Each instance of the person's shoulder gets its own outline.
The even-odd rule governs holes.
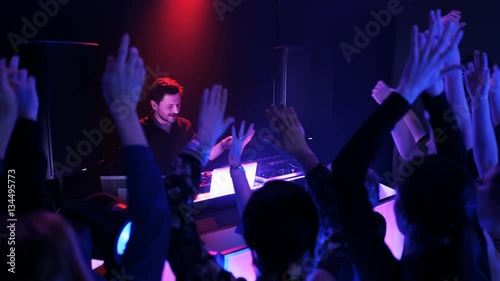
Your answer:
[[[180,117],[177,117],[177,121],[180,128],[184,128],[188,129],[192,127],[192,125],[191,123],[188,119]]]
[[[144,117],[139,120],[141,124],[142,125],[146,126],[149,125],[152,120],[151,119],[151,115],[146,116]]]

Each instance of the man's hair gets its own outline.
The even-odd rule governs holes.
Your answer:
[[[180,94],[181,98],[183,95],[183,87],[175,80],[168,77],[161,77],[154,82],[150,91],[149,99],[155,101],[158,105],[162,101],[165,95],[171,95]]]
[[[293,183],[282,181],[272,181],[267,183],[261,188],[253,193],[243,213],[243,235],[249,248],[256,252],[258,259],[253,261],[261,272],[282,274],[286,272],[289,265],[300,260],[309,251],[310,256],[314,254],[319,225],[319,218],[317,210],[312,200],[304,188]]]

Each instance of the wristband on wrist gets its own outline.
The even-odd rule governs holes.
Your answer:
[[[243,171],[241,172],[246,173],[246,170],[240,165],[231,165],[230,168],[230,173],[231,173],[238,170]]]
[[[193,156],[199,159],[201,163],[202,166],[204,166],[208,163],[210,154],[211,146],[206,143],[200,140],[196,137],[190,141],[186,147],[185,147],[183,152]]]

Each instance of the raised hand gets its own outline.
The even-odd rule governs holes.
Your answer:
[[[396,91],[393,89],[384,82],[385,81],[379,80],[372,91],[372,95],[371,95],[378,104],[382,104],[385,99],[393,92]]]
[[[271,127],[278,134],[279,139],[274,136],[269,136],[271,141],[277,148],[295,158],[300,164],[304,170],[306,172],[310,171],[321,163],[309,147],[305,139],[305,132],[293,108],[287,108],[282,105],[279,110],[272,104],[266,111]]]
[[[9,83],[8,78],[8,70],[6,66],[6,59],[2,58],[0,61],[0,133],[0,159],[3,159],[5,156],[12,132],[17,118],[18,112],[17,99],[14,91]]]
[[[220,143],[222,150],[229,150],[231,148],[233,141],[233,137],[231,136],[229,136],[220,141]]]
[[[28,75],[28,70],[24,69],[18,70],[19,62],[19,56],[13,56],[11,59],[8,70],[9,72],[9,83],[16,94],[17,102],[18,114],[18,118],[21,118],[36,121],[38,112],[39,105],[39,101],[38,96],[36,89],[36,81],[34,76]]]
[[[121,141],[122,147],[137,145],[148,146],[148,142],[140,125],[136,109],[142,91],[142,87],[145,80],[145,72],[143,60],[139,56],[139,51],[135,48],[129,48],[129,44],[130,40],[129,35],[126,34],[122,37],[116,58],[108,56],[102,80],[102,85],[103,95],[112,116],[115,122]]]
[[[494,64],[493,69],[493,74],[491,75],[490,90],[490,101],[491,113],[494,124],[494,126],[496,126],[500,125],[500,70],[498,66]]]
[[[479,175],[482,179],[487,171],[498,163],[498,148],[492,121],[494,107],[490,108],[489,98],[490,86],[490,71],[488,67],[488,58],[486,53],[481,53],[476,50],[473,55],[473,62],[469,62],[465,74],[465,80],[468,91],[471,98],[472,120],[473,136],[472,134],[473,154]]]
[[[18,113],[18,104],[16,96],[14,91],[8,79],[9,71],[6,66],[6,59],[2,58],[0,61],[0,120],[6,120],[4,121],[14,122],[17,117]]]
[[[446,39],[450,41],[454,39],[457,34],[459,30],[466,26],[466,22],[460,22],[461,18],[461,12],[455,10],[442,17],[442,22],[444,27],[449,27],[451,30],[449,37],[444,39]],[[460,62],[460,52],[457,45],[457,47],[452,49],[450,53],[445,57],[444,63],[444,67],[455,64]]]
[[[490,71],[488,67],[488,58],[486,53],[480,53],[477,49],[474,53],[474,62],[469,62],[465,71],[465,80],[468,91],[471,98],[480,100],[487,99],[490,89]]]
[[[227,102],[227,90],[220,85],[214,85],[211,90],[205,89],[203,95],[199,116],[199,120],[198,133],[197,137],[211,147],[215,144],[217,140],[232,123],[234,123],[234,118],[230,117],[224,119],[225,110]]]
[[[143,86],[145,79],[145,71],[143,59],[139,55],[139,51],[133,47],[129,49],[130,38],[128,34],[126,34],[122,37],[121,42],[116,58],[112,56],[108,56],[104,74],[102,80],[102,85],[104,98],[107,104],[110,108],[111,114],[115,115],[119,113],[114,110],[116,104],[123,104],[130,107],[129,113],[134,112],[141,95]],[[119,118],[123,119],[128,116],[122,116]]]
[[[463,31],[459,31],[452,41],[446,40],[454,31],[449,24],[443,29],[440,10],[435,11],[430,11],[429,18],[430,23],[429,32],[424,35],[426,41],[422,49],[419,42],[421,37],[417,26],[413,26],[410,55],[406,63],[397,91],[411,104],[415,101],[419,94],[444,77],[453,71],[462,69],[460,65],[453,65],[445,67],[442,66],[446,57],[453,49],[457,47],[463,35]]]
[[[455,10],[454,10],[442,17],[442,19],[441,19],[444,26],[445,26],[450,23],[453,22],[457,23],[456,27],[454,27],[455,31],[453,34],[452,32],[452,36],[456,34],[457,31],[461,29],[466,26],[466,23],[464,22],[460,22],[461,18],[461,11]]]
[[[282,105],[279,110],[272,104],[266,111],[272,127],[276,129],[279,138],[271,137],[271,141],[277,148],[290,155],[295,157],[302,152],[309,149],[305,139],[305,132],[293,108],[287,108]]]
[[[500,96],[500,70],[498,66],[494,64],[493,69],[493,73],[491,74],[490,85],[490,95],[495,95]]]
[[[435,83],[426,89],[427,94],[430,96],[437,96],[443,93],[444,91],[444,79],[438,79]],[[428,34],[428,30],[424,33],[420,33],[419,36],[419,49],[421,49],[425,48],[426,40],[426,35],[424,34]],[[447,60],[452,58],[447,58],[451,55],[448,55],[446,59]]]
[[[255,132],[254,128],[254,124],[251,124],[245,133],[245,121],[243,121],[240,126],[238,134],[236,134],[236,130],[234,124],[232,127],[232,143],[229,152],[228,156],[230,165],[239,165],[241,161],[241,156],[245,147],[251,140]]]

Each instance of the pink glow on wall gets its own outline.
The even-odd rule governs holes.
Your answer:
[[[376,207],[375,210],[376,211],[383,215],[386,221],[386,231],[385,242],[388,246],[396,259],[400,259],[402,254],[404,243],[404,236],[399,230],[397,226],[396,219],[394,211],[394,199],[387,202]]]

